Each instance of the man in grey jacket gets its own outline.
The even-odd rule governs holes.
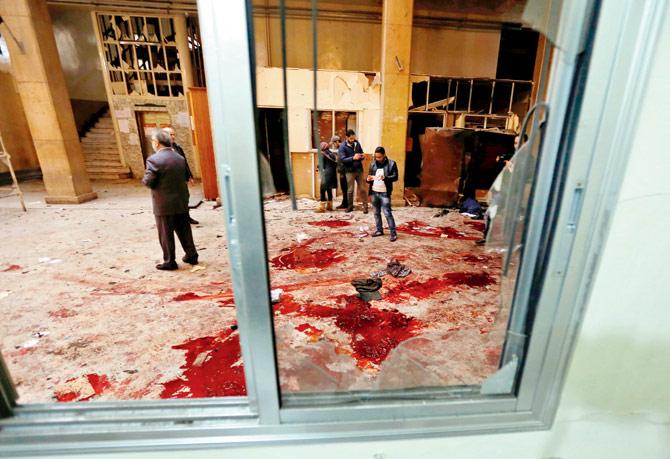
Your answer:
[[[161,130],[157,130],[152,137],[152,146],[155,153],[147,158],[145,172],[142,182],[152,190],[152,203],[160,242],[163,252],[163,263],[156,265],[158,270],[176,270],[178,266],[175,260],[175,246],[174,233],[176,232],[186,256],[181,259],[187,263],[194,265],[198,263],[198,254],[196,250],[189,221],[188,208],[189,194],[187,184],[187,172],[185,159],[171,148],[172,142],[169,134]]]

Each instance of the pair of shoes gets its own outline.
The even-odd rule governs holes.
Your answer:
[[[198,255],[197,255],[190,257],[184,256],[182,259],[182,261],[188,264],[195,265],[199,264],[198,263]]]
[[[315,213],[324,213],[326,210],[326,202],[322,201],[321,201],[318,208],[316,210],[315,208]]]
[[[393,242],[397,240],[397,234],[391,234],[389,239],[392,243]]]
[[[177,263],[173,261],[174,262],[167,262],[160,264],[156,265],[156,269],[160,270],[164,270],[168,271],[172,270],[176,270],[179,268],[178,267]]]
[[[189,218],[189,223],[192,225],[197,225],[200,223],[194,219],[190,217]]]
[[[474,242],[476,243],[474,244],[479,245],[485,245],[486,241],[486,239],[481,239]]]
[[[348,207],[350,208],[347,208],[345,212],[348,213],[353,212],[353,208],[352,207]]]
[[[384,233],[381,231],[377,231],[371,235],[373,236],[371,237],[375,237],[382,236]]]
[[[344,202],[342,202],[338,207],[337,205],[336,209],[346,209],[348,208],[348,204],[347,204]]]

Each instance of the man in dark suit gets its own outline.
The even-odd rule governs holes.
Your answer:
[[[186,263],[194,265],[198,264],[198,254],[196,250],[189,221],[188,208],[189,194],[187,184],[187,169],[185,159],[171,147],[172,143],[170,136],[166,131],[158,130],[152,135],[152,146],[155,152],[146,160],[146,169],[142,182],[152,190],[152,203],[160,242],[163,252],[163,263],[156,265],[158,270],[176,270],[178,266],[175,260],[175,246],[174,233],[176,232],[186,256],[181,259]]]
[[[171,127],[167,127],[162,129],[169,134],[172,144],[172,148],[179,154],[184,158],[186,166],[186,171],[187,181],[192,184],[194,183],[194,177],[186,159],[185,153],[183,149],[176,141],[175,130]],[[189,223],[195,225],[199,224],[199,222],[190,217],[189,213]]]

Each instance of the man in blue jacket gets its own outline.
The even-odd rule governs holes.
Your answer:
[[[398,181],[398,169],[396,163],[388,158],[383,147],[380,146],[375,149],[374,160],[370,165],[367,179],[370,188],[369,192],[372,197],[372,204],[374,212],[376,231],[371,237],[376,237],[384,235],[381,214],[382,210],[387,220],[389,229],[391,242],[397,241],[397,235],[396,226],[391,208],[391,197],[393,189],[393,182]]]
[[[346,212],[352,212],[354,207],[354,182],[358,189],[359,198],[363,204],[363,213],[368,214],[368,201],[367,192],[363,175],[363,166],[362,161],[364,157],[362,148],[356,139],[356,135],[354,131],[350,129],[346,133],[345,141],[340,146],[338,153],[340,160],[344,166],[347,180],[347,197],[348,207]]]

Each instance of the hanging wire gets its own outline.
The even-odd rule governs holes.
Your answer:
[[[318,12],[317,7],[317,0],[311,0],[312,41],[313,77],[313,100],[314,106],[312,114],[313,132],[313,136],[317,151],[316,155],[318,164],[321,154],[320,149],[320,136],[318,120],[317,101],[317,51],[318,47],[317,32],[317,16]]]
[[[288,125],[288,102],[287,79],[287,58],[286,35],[286,13],[285,0],[280,0],[281,43],[282,55],[283,94],[284,102],[284,110],[282,119],[283,125],[284,155],[285,166],[289,187],[292,210],[297,211],[297,206],[292,168],[291,156],[289,148]]]

